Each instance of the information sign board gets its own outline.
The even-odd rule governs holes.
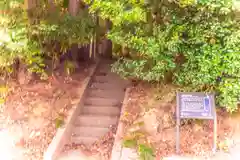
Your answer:
[[[214,138],[213,149],[216,150],[217,133],[217,120],[215,106],[215,101],[214,94],[210,94],[199,92],[180,92],[178,93],[177,94],[177,105],[176,112],[177,124],[176,128],[177,130],[176,143],[176,147],[177,153],[179,153],[180,147],[180,123],[181,119],[206,119],[213,120],[214,122]]]
[[[209,119],[213,119],[214,117],[214,109],[213,111],[214,103],[214,99],[213,95],[207,95],[203,93],[179,93],[178,96],[179,100],[180,118],[194,118]]]

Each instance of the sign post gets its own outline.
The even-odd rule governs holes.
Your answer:
[[[178,155],[180,152],[180,123],[181,119],[201,119],[212,120],[214,121],[213,134],[213,152],[215,152],[217,148],[216,143],[217,145],[217,117],[216,113],[215,104],[214,94],[210,94],[199,92],[181,92],[177,93],[177,99],[176,118],[176,122],[177,120],[176,127],[176,151]]]

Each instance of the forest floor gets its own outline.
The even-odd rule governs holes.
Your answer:
[[[89,72],[88,71],[89,67],[87,64],[83,64],[70,76],[66,76],[63,71],[59,72],[56,76],[52,77],[45,81],[35,80],[33,83],[25,85],[20,85],[10,81],[7,86],[1,86],[0,91],[2,95],[4,94],[6,98],[5,103],[1,105],[0,110],[0,159],[9,160],[42,160],[44,151],[46,150],[58,128],[62,125],[64,117],[66,117],[71,106],[78,103],[79,99],[78,91],[80,91],[83,80],[88,76]]]
[[[170,157],[175,154],[176,136],[175,120],[176,96],[177,87],[172,85],[151,84],[141,83],[133,87],[132,87],[129,95],[125,113],[122,121],[125,125],[122,137],[123,137],[123,141],[126,146],[132,146],[136,149],[136,144],[144,144],[151,147],[154,153],[159,160],[165,157]],[[182,120],[181,125],[181,135],[180,139],[181,149],[181,155],[196,157],[211,157],[213,140],[213,122],[208,120],[196,120],[186,121]],[[235,145],[240,143],[240,112],[230,114],[220,108],[217,108],[218,126],[218,141],[217,145],[219,150],[226,153]]]

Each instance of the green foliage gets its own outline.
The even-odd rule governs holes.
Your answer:
[[[132,139],[125,139],[123,142],[123,146],[129,148],[136,148],[139,156],[140,160],[154,160],[155,158],[154,150],[153,149],[150,145],[138,142],[140,141],[136,139],[138,138],[136,137]]]
[[[150,147],[144,144],[140,144],[138,148],[138,152],[140,156],[140,160],[154,160],[155,158],[153,151],[154,150]]]
[[[70,61],[66,60],[68,61],[65,61],[64,66],[65,73],[68,75],[71,75],[74,71],[76,67],[74,63]]]
[[[51,57],[54,59],[58,59],[61,53],[64,53],[67,49],[71,48],[72,44],[80,44],[82,45],[87,44],[94,33],[95,29],[95,21],[92,15],[88,14],[87,10],[82,10],[78,15],[74,17],[64,10],[65,1],[58,1],[53,11],[49,10],[47,3],[47,1],[39,1],[39,4],[32,10],[26,10],[24,7],[24,0],[6,0],[0,3],[0,8],[2,8],[0,18],[0,32],[2,36],[0,38],[0,65],[1,71],[7,71],[13,64],[15,59],[20,58],[22,63],[26,64],[29,71],[39,73],[44,73],[44,56],[46,55]]]
[[[8,87],[4,85],[0,85],[0,107],[4,102],[5,104],[5,99],[8,93]]]
[[[61,128],[63,126],[64,122],[64,118],[60,116],[59,117],[55,119],[55,124],[56,128]]]
[[[230,111],[236,110],[240,92],[240,50],[238,46],[240,45],[240,25],[232,6],[232,0],[201,0],[197,1],[181,0],[174,1],[170,0],[122,0],[118,1],[112,0],[100,0],[96,1],[84,0],[84,2],[90,5],[89,10],[82,10],[75,18],[66,11],[68,0],[58,0],[53,12],[48,6],[47,1],[41,1],[34,10],[26,10],[23,6],[24,0],[4,0],[0,2],[0,70],[6,72],[11,71],[16,58],[20,59],[27,67],[31,72],[44,73],[44,56],[48,55],[54,60],[59,59],[60,54],[66,51],[74,44],[79,44],[83,45],[88,43],[95,32],[102,35],[106,28],[106,23],[97,29],[94,15],[97,13],[101,20],[110,20],[112,23],[110,31],[106,35],[114,44],[116,55],[121,57],[117,63],[112,67],[114,71],[124,76],[149,81],[161,81],[170,78],[176,84],[183,86],[187,86],[186,90],[203,91],[216,93],[219,105],[226,107]]]
[[[97,12],[101,18],[111,20],[112,24],[111,29],[107,35],[111,39],[115,46],[121,46],[126,49],[127,54],[120,53],[116,55],[123,55],[120,59],[113,67],[114,71],[124,76],[149,81],[161,81],[170,75],[173,82],[178,85],[185,86],[193,91],[215,92],[217,96],[217,100],[218,104],[225,107],[231,112],[237,109],[237,102],[239,98],[240,90],[240,51],[239,47],[240,43],[240,38],[239,34],[240,24],[233,9],[231,0],[221,0],[217,1],[213,0],[188,1],[184,0],[173,1],[169,0],[128,1],[124,0],[118,1],[113,1],[99,0],[94,2],[90,8],[90,12]],[[116,49],[115,52],[122,52],[122,49]]]
[[[140,121],[135,121],[130,127],[127,133],[123,139],[123,146],[127,148],[131,148],[136,149],[137,152],[139,156],[140,160],[154,160],[155,158],[155,154],[152,145],[149,143],[147,143],[147,133],[146,133],[143,131],[142,131],[140,126],[143,126],[144,124],[144,122]]]
[[[78,16],[74,17],[65,12],[64,13],[58,12],[52,15],[47,15],[41,23],[34,26],[33,31],[36,31],[35,32],[39,39],[46,43],[49,43],[53,41],[57,41],[60,42],[60,46],[61,46],[60,50],[62,51],[66,51],[72,44],[78,43],[82,45],[89,43],[90,39],[92,36],[94,32],[95,26],[94,22],[93,17],[90,16],[87,11],[82,11]],[[53,45],[51,47],[55,49]]]
[[[0,29],[3,36],[1,36],[0,41],[0,59],[1,63],[0,67],[3,68],[8,67],[12,65],[16,57],[22,58],[24,59],[27,55],[28,57],[29,50],[30,49],[34,50],[35,49],[37,44],[36,43],[32,43],[28,40],[27,35],[27,25],[23,25],[27,22],[27,15],[22,13],[21,5],[20,1],[12,1],[12,3],[9,1],[5,1],[5,3],[1,4],[1,8],[3,8],[2,12],[3,12],[0,16]],[[37,55],[36,51],[33,53]]]
[[[137,145],[137,141],[134,139],[128,139],[123,141],[123,146],[129,148],[135,148]]]

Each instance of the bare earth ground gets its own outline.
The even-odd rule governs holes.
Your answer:
[[[175,105],[176,107],[175,96],[176,87],[171,85],[153,85],[141,83],[136,86],[131,88],[131,90],[124,118],[122,120],[125,124],[123,139],[127,140],[135,137],[133,135],[140,137],[141,138],[135,138],[142,143],[150,144],[154,150],[158,160],[175,154],[175,133]],[[182,121],[181,132],[181,154],[190,156],[207,157],[211,155],[213,139],[213,125],[212,121],[206,121],[196,120],[191,122]],[[237,143],[240,143],[240,112],[230,115],[220,108],[217,110],[218,114],[218,147],[221,151],[226,152]],[[137,132],[145,134],[140,136]],[[143,125],[139,123],[143,121]]]
[[[84,64],[70,77],[61,73],[57,76],[50,78],[46,81],[36,81],[32,84],[26,85],[19,85],[15,83],[10,83],[8,86],[8,92],[5,104],[1,105],[0,114],[0,159],[9,160],[41,160],[44,152],[47,148],[53,137],[57,129],[62,123],[64,118],[67,114],[72,105],[77,103],[79,99],[78,91],[81,87],[83,81],[88,75],[88,66]]]

